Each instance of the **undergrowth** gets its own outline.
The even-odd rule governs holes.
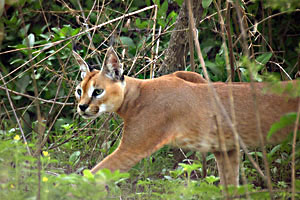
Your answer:
[[[167,146],[149,158],[142,161],[128,173],[121,173],[117,171],[113,173],[106,169],[100,170],[95,176],[87,169],[83,170],[79,173],[65,174],[60,161],[64,160],[72,166],[75,160],[67,155],[59,158],[59,161],[53,157],[59,152],[51,151],[43,151],[39,157],[41,162],[40,176],[38,173],[37,158],[28,155],[26,146],[20,138],[18,130],[13,129],[6,132],[1,132],[0,151],[0,199],[35,199],[38,191],[41,193],[41,199],[153,199],[221,199],[226,197],[222,191],[227,190],[227,198],[233,198],[270,199],[269,192],[258,187],[254,184],[257,178],[256,172],[249,165],[249,161],[243,160],[243,170],[246,175],[249,184],[244,185],[237,187],[230,186],[226,189],[222,186],[218,186],[219,177],[215,176],[213,172],[208,171],[209,175],[204,178],[196,178],[196,174],[201,175],[202,165],[198,162],[193,160],[191,164],[180,163],[176,169],[172,170],[165,169],[172,163],[171,155],[168,162],[166,158]],[[286,170],[285,165],[288,169],[290,160],[289,155],[288,142],[272,147],[268,155],[269,162],[274,164],[271,168],[272,174],[274,174],[274,194],[277,199],[287,199],[291,197],[291,193],[288,188],[289,183],[275,179],[286,180],[285,177],[276,176],[276,174],[287,175],[277,170]],[[300,181],[296,179],[296,197],[300,197]],[[251,154],[261,158],[260,152],[252,152]],[[27,146],[34,148],[34,144],[30,143]],[[276,165],[280,163],[280,167]]]

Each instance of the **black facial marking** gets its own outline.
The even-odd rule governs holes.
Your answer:
[[[94,66],[93,66],[88,63],[87,62],[90,72],[91,72],[95,69]]]
[[[120,82],[121,80],[123,83],[124,79],[124,74],[122,74],[120,78]]]
[[[80,97],[81,95],[81,89],[77,89],[77,92]]]
[[[92,94],[93,97],[95,97],[103,93],[105,91],[102,89],[95,89]]]
[[[119,78],[119,70],[115,68],[114,67],[114,72],[117,78],[118,76]]]

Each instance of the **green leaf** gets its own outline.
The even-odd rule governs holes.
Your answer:
[[[217,61],[215,62],[206,61],[206,63],[205,63],[207,67],[208,68],[212,71],[211,72],[219,78],[221,78],[224,73],[223,72],[221,67],[220,66],[221,62],[218,63]]]
[[[77,162],[81,153],[80,151],[76,151],[74,152],[73,152],[69,159],[69,161],[73,163],[74,164],[75,164],[76,160]]]
[[[199,163],[196,164],[196,163],[191,164],[179,163],[179,166],[183,167],[184,171],[191,171],[196,170],[202,167],[203,166]]]
[[[258,152],[254,151],[256,152],[252,152],[248,153],[251,155],[255,155],[262,158],[263,156],[261,152]]]
[[[92,174],[90,170],[87,169],[83,171],[84,178],[85,177],[89,179],[94,179],[94,175]]]
[[[135,47],[135,45],[132,39],[128,37],[120,37],[120,39],[123,45],[130,47]]]
[[[212,2],[212,0],[203,0],[202,3],[202,7],[204,8],[208,8]]]
[[[214,160],[215,158],[214,154],[211,153],[211,154],[206,157],[206,160],[207,162],[211,160]]]
[[[23,64],[24,63],[24,59],[18,58],[9,63],[12,65],[18,63],[22,63]]]
[[[270,52],[266,53],[265,53],[257,57],[256,60],[259,64],[265,65],[270,59],[272,57],[272,53]]]
[[[294,123],[296,119],[297,115],[296,113],[289,113],[287,114],[286,114],[280,118],[279,122],[274,123],[271,127],[268,133],[267,137],[268,141],[274,133],[283,128]]]
[[[175,0],[179,7],[180,6],[181,6],[184,0]]]
[[[148,25],[148,21],[141,21],[140,18],[137,18],[135,22],[137,27],[137,28],[142,29],[146,28]]]
[[[29,47],[33,47],[35,42],[35,38],[34,33],[33,35],[32,33],[28,35],[28,41]]]
[[[78,28],[73,30],[72,29],[71,36],[73,36],[79,33],[80,29]]]
[[[66,123],[68,124],[64,124],[60,127],[64,128],[67,132],[68,131],[73,127],[73,124],[70,124]]]
[[[158,11],[158,16],[159,18],[164,17],[165,19],[168,8],[168,1],[164,1],[159,10]]]
[[[27,24],[27,26],[26,24],[24,28],[23,26],[23,28],[18,31],[20,32],[18,32],[21,37],[24,38],[25,38],[25,36],[27,33],[29,29],[31,24]]]
[[[19,79],[16,83],[16,85],[18,89],[21,93],[24,93],[27,87],[30,83],[30,77],[29,75],[25,75],[20,78]]]
[[[277,151],[279,151],[282,145],[280,144],[278,145],[277,145],[274,147],[272,149],[268,154],[268,157],[270,157],[274,155]]]
[[[208,176],[204,179],[210,184],[212,184],[220,179],[219,177],[216,177],[212,175],[210,176]]]
[[[300,180],[295,180],[296,191],[300,191]]]
[[[52,28],[51,29],[51,30],[58,34],[59,34],[60,30],[58,28],[54,27]]]

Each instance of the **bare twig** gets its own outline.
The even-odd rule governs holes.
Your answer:
[[[191,4],[187,0],[188,13],[192,31],[195,43],[196,49],[204,74],[205,77],[208,82],[209,87],[209,91],[211,99],[213,109],[213,113],[215,117],[217,129],[218,131],[218,136],[221,150],[224,155],[226,165],[230,165],[229,159],[226,148],[224,134],[222,129],[220,115],[218,111],[217,106],[216,100],[213,95],[217,96],[216,92],[214,90],[213,86],[210,81],[207,70],[205,66],[204,58],[203,58],[197,34],[193,16]],[[228,199],[228,189],[227,184],[228,186],[227,180],[224,173],[220,175],[225,177],[220,177],[224,180],[225,192],[226,199]],[[218,167],[226,167],[222,165]]]
[[[188,33],[189,45],[190,57],[191,71],[194,72],[195,72],[195,68],[194,53],[194,47],[193,38],[192,27],[192,23],[191,25],[192,21],[190,19],[189,21],[189,25],[188,23],[189,28]],[[187,0],[186,0],[185,1],[187,5],[190,4],[191,8],[193,7],[192,2],[193,4],[193,1]]]
[[[6,86],[0,86],[0,89],[3,90],[8,91],[6,92],[12,93],[16,95],[27,97],[27,98],[35,100],[35,99],[46,103],[61,105],[69,106],[73,106],[74,104],[74,103],[58,102],[54,100],[48,100],[37,97],[36,97],[26,94],[18,92],[15,91],[10,89],[6,88]],[[8,83],[3,84],[5,85]]]
[[[149,63],[142,68],[142,69],[135,73],[133,77],[137,76],[139,74],[144,70],[150,65],[155,62],[157,62],[158,59],[163,55],[165,51],[164,51],[158,56],[156,56],[158,57],[153,60],[149,62],[151,63]]]
[[[13,78],[11,78],[8,82],[7,80],[6,84],[12,81],[17,78],[23,74],[27,71],[32,69],[37,66],[41,63],[43,62],[57,53],[61,50],[65,48],[71,41],[68,42],[59,49],[56,51],[47,56],[36,63],[32,65],[27,69],[25,70],[21,73],[17,75]],[[37,56],[35,56],[27,61],[23,64],[8,74],[3,77],[5,78],[9,76],[26,65],[31,62],[42,52],[46,49],[50,48],[51,46],[52,48],[52,45],[48,45],[50,46],[46,48],[42,50],[41,50]]]
[[[157,9],[158,9],[156,4],[154,5],[156,5],[154,9],[153,23],[152,34],[152,43],[154,44],[155,42],[155,35],[156,27],[157,13]],[[154,60],[155,56],[156,58],[154,50],[155,46],[154,45],[152,46],[151,55],[151,60]],[[152,63],[150,66],[150,76],[152,79],[153,75],[153,70],[154,72],[153,68],[154,68]]]
[[[230,26],[230,12],[231,8],[230,5],[231,5],[227,0],[226,5],[227,3],[226,10],[226,32],[228,41],[229,55],[230,66],[231,72],[230,70],[231,81],[234,81],[235,73],[235,63],[236,63],[233,51],[233,47],[231,35]],[[221,15],[221,12],[218,10],[219,15]],[[239,70],[237,70],[238,72],[239,74]]]
[[[44,46],[45,47],[41,50],[39,50],[39,53],[31,59],[27,61],[23,64],[8,74],[3,77],[4,79],[17,71],[29,63],[34,59],[41,53],[47,49],[48,49],[65,41],[71,40],[78,37],[79,36],[85,34],[90,31],[95,30],[104,26],[120,20],[137,14],[145,11],[151,9],[155,8],[155,5],[153,5],[147,7],[124,15],[120,17],[118,17],[112,20],[110,20],[106,22],[95,26],[77,34],[76,35],[65,38],[65,39],[43,45],[35,46],[29,48],[25,48],[14,50],[4,52],[0,52],[0,56],[2,54],[14,52],[27,49],[33,49],[35,48]],[[23,72],[23,73],[31,68],[35,67],[35,65],[37,65],[46,60],[50,57],[54,55],[62,49],[66,47],[71,41],[69,41],[69,42],[58,50],[53,53],[52,53],[44,58],[38,62],[33,66],[32,66]],[[18,77],[19,75],[14,77],[14,79]],[[10,82],[11,80],[7,81]]]
[[[252,29],[256,26],[257,26],[262,23],[270,19],[284,14],[296,12],[300,12],[300,9],[294,9],[296,10],[289,11],[285,11],[277,13],[276,13],[265,18],[253,25],[248,27],[248,28],[244,30],[247,31],[248,31]],[[235,43],[239,41],[242,37],[242,35],[240,35],[235,42]]]
[[[269,61],[269,62],[274,64],[279,67],[282,72],[287,76],[289,80],[293,80],[292,79],[289,74],[285,71],[283,67],[281,67],[278,63],[271,61]]]
[[[157,60],[158,56],[159,46],[160,42],[159,35],[160,37],[162,27],[160,25],[158,35],[158,41],[157,39],[155,54],[154,59]],[[154,62],[153,67],[153,71],[150,75],[151,79],[152,78],[154,77],[154,73],[156,68],[156,62]]]
[[[181,152],[185,159],[188,163],[189,165],[193,164],[191,162],[191,159],[188,159],[188,158],[185,153],[182,149],[183,148],[179,148],[180,152]],[[197,179],[198,179],[198,175],[196,171],[197,170],[193,170],[194,173]]]
[[[81,32],[73,36],[68,37],[62,40],[59,40],[55,42],[39,45],[34,46],[29,48],[27,47],[0,52],[0,55],[5,54],[16,52],[24,50],[34,49],[36,48],[45,47],[45,48],[50,46],[51,47],[59,44],[68,40],[74,39],[75,38],[86,33],[86,32],[97,29],[114,22],[119,20],[125,18],[135,15],[141,12],[143,12],[147,10],[155,8],[154,7],[154,5],[147,7],[140,10],[135,11],[131,13],[126,14],[122,16],[98,25],[95,27],[93,27],[83,32]],[[285,11],[278,13],[272,15],[267,17],[256,23],[256,25],[260,25],[259,24],[264,22],[269,19],[275,17],[288,13],[295,12],[300,12],[300,9],[294,9],[296,10],[289,11]],[[201,20],[200,21],[199,23],[201,23],[206,20],[211,18],[217,14],[217,12],[216,12],[209,16],[208,16]],[[247,31],[252,29],[255,25],[251,25],[247,30]],[[226,9],[222,9],[221,12],[227,11],[226,10]],[[79,11],[73,11],[76,12],[81,12]],[[183,30],[177,30],[180,31],[185,31]],[[239,37],[237,40],[238,40],[241,38]],[[50,12],[52,11],[47,11]],[[66,12],[61,12],[64,13]]]
[[[89,15],[88,16],[87,18],[86,18],[80,2],[81,1],[77,0],[77,5],[78,3],[81,13],[81,14],[84,20],[83,26],[85,26],[85,29],[88,30],[89,28],[88,24],[87,23]],[[87,32],[87,36],[89,40],[89,48],[87,49],[88,51],[90,47],[94,48],[95,50],[95,46],[94,46],[92,38],[90,32]],[[101,66],[101,64],[99,58],[96,56],[95,58],[99,66]],[[95,6],[96,1],[94,1],[94,4],[90,11],[91,12]],[[94,29],[93,33],[94,33],[96,29]]]

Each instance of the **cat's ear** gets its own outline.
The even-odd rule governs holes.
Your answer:
[[[84,78],[88,72],[90,72],[89,66],[88,65],[84,60],[76,51],[75,47],[73,47],[73,55],[75,58],[77,62],[80,67],[81,74],[81,78],[84,79]]]
[[[106,53],[102,67],[101,71],[109,78],[114,81],[123,81],[124,79],[123,71],[122,66],[116,52],[114,51],[113,47],[109,47]]]

